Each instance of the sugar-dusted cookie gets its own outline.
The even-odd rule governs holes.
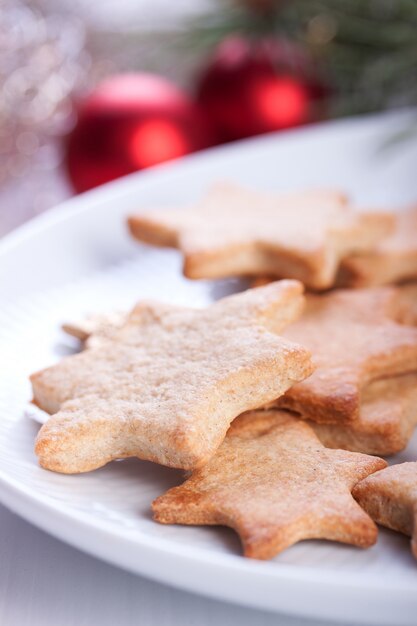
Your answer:
[[[83,343],[88,342],[92,336],[95,341],[105,340],[112,337],[115,331],[120,328],[127,321],[127,313],[117,312],[109,312],[101,314],[93,314],[76,321],[64,323],[62,329],[68,334],[78,339]]]
[[[369,251],[394,228],[394,219],[386,213],[356,212],[350,208],[344,195],[336,191],[316,190],[283,195],[251,191],[232,184],[216,185],[197,206],[181,209],[159,210],[133,216],[128,220],[131,233],[139,240],[153,244],[180,248],[185,256],[184,273],[191,278],[218,278],[234,276],[256,276],[264,274],[282,278],[297,278],[310,288],[323,289],[332,286],[341,259],[356,252]]]
[[[359,503],[378,524],[400,532],[412,537],[412,552],[417,560],[417,462],[410,462],[391,466],[366,478],[357,485],[352,493]]]
[[[390,377],[417,370],[417,328],[407,326],[395,321],[402,305],[399,287],[380,287],[360,290],[338,290],[322,295],[307,295],[305,310],[302,317],[283,331],[283,336],[304,345],[311,350],[316,370],[308,379],[294,386],[272,406],[293,410],[305,418],[324,423],[339,423],[359,419],[362,399],[362,391],[367,384],[379,378]]]
[[[394,283],[413,279],[417,280],[417,206],[395,214],[396,224],[395,232],[382,241],[373,252],[356,254],[343,260],[337,282],[345,286],[361,287]]]
[[[186,482],[156,499],[152,505],[156,521],[168,524],[226,525],[236,530],[242,541],[245,556],[268,560],[299,540],[317,538],[339,541],[366,548],[376,542],[377,530],[372,521],[356,503],[351,495],[351,490],[361,479],[387,465],[382,459],[345,451],[325,449],[307,423],[282,411],[257,411],[244,414],[234,421],[226,438],[215,455],[206,466],[193,472]]]
[[[155,303],[144,303],[135,307],[124,325],[105,341],[87,347],[83,352],[66,358],[56,365],[31,376],[35,404],[53,415],[41,429],[36,442],[36,452],[43,467],[64,473],[81,472],[95,469],[116,458],[135,456],[167,465],[189,469],[202,465],[210,458],[224,437],[231,421],[243,411],[255,408],[271,400],[311,373],[312,364],[307,350],[274,334],[299,315],[303,305],[302,286],[298,281],[284,281],[222,299],[205,309],[191,309]]]
[[[357,419],[348,423],[336,424],[322,424],[310,422],[317,435],[326,447],[346,449],[352,451],[385,456],[396,454],[406,447],[417,425],[417,372],[391,378],[374,381],[364,388],[361,401],[360,414]]]

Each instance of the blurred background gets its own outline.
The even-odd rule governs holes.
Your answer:
[[[0,0],[0,235],[64,199],[118,177],[214,145],[333,118],[395,108],[414,107],[417,103],[417,0],[175,0],[102,0],[96,4],[85,0]],[[404,141],[416,131],[417,126],[410,125],[396,141]]]

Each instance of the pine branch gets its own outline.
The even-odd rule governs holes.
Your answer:
[[[417,90],[415,86],[417,73],[417,0],[236,0],[227,2],[219,1],[219,10],[208,13],[190,27],[189,45],[211,48],[230,34],[239,34],[255,40],[265,37],[285,38],[297,42],[314,61],[318,75],[326,78],[334,93],[332,108],[336,115],[382,109],[397,103],[406,104],[417,104]]]

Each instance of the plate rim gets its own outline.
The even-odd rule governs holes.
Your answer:
[[[99,518],[92,520],[87,513],[73,509],[62,503],[58,506],[54,506],[53,500],[46,495],[35,496],[28,487],[0,471],[0,499],[3,504],[27,521],[56,538],[105,562],[172,587],[240,605],[278,613],[283,612],[308,619],[341,619],[340,610],[349,605],[346,616],[352,623],[391,625],[391,600],[398,595],[395,605],[401,604],[402,611],[408,611],[399,618],[398,625],[414,626],[415,600],[415,585],[386,579],[386,584],[367,575],[366,587],[363,586],[363,578],[352,573],[340,576],[311,567],[245,559],[238,555],[212,552],[200,547],[188,547],[162,537],[145,536],[140,529],[123,528],[123,532],[117,532],[111,523]],[[195,578],[190,585],[190,579],[196,571],[203,569],[212,577],[220,566],[223,576],[236,576],[240,583],[253,584],[256,574],[258,586],[267,585],[267,592],[274,585],[274,598],[254,597],[250,594],[237,597],[236,590],[223,587],[220,594],[217,584],[207,585],[207,577]],[[132,548],[132,541],[141,554],[141,560],[133,564],[126,561],[126,550]],[[310,586],[304,605],[286,594],[298,595],[299,585]],[[326,602],[329,596],[333,598],[330,608],[320,604]],[[121,555],[116,557],[114,550],[122,548]],[[100,543],[97,543],[97,531],[100,535]],[[364,614],[362,606],[366,606],[368,612]],[[177,577],[173,581],[172,571]],[[107,541],[101,542],[103,535]],[[186,572],[178,575],[185,568]]]
[[[219,565],[218,559],[230,561],[226,566],[233,570],[235,565],[250,570],[253,566],[268,569],[275,575],[277,568],[284,571],[287,576],[297,579],[299,577],[293,574],[301,568],[297,565],[245,558],[240,555],[234,554],[212,552],[202,547],[191,547],[181,544],[177,546],[176,542],[162,537],[145,536],[142,529],[123,527],[123,533],[114,532],[114,525],[103,518],[98,518],[92,522],[90,516],[81,510],[75,509],[64,503],[60,503],[59,507],[55,506],[53,498],[41,493],[36,495],[25,485],[7,474],[0,468],[0,486],[11,489],[21,497],[22,501],[29,501],[32,506],[40,505],[42,509],[49,512],[53,511],[70,518],[86,528],[91,529],[99,526],[100,530],[123,540],[123,534],[133,535],[128,540],[140,545],[151,543],[153,549],[160,550],[159,544],[166,544],[164,552],[168,552],[172,557],[183,556],[184,550],[188,559],[201,561],[205,560],[211,564]],[[318,582],[335,585],[334,572],[321,572],[322,580],[318,581],[317,571],[314,567],[306,566],[300,566],[306,573],[307,582]],[[376,589],[389,590],[396,586],[397,582],[381,585],[378,578],[372,575],[371,579]],[[362,589],[361,585],[356,574],[350,573],[345,573],[348,583],[354,588]],[[402,583],[397,586],[399,590],[404,590],[404,584]],[[410,585],[410,590],[415,590],[415,586]],[[195,554],[201,558],[196,559]]]

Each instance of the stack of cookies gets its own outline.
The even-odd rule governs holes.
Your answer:
[[[184,255],[184,274],[191,278],[254,277],[254,288],[218,301],[203,310],[141,300],[129,313],[92,317],[79,324],[67,324],[64,329],[82,341],[83,351],[31,376],[34,403],[52,415],[37,435],[36,452],[44,469],[70,474],[94,470],[114,459],[137,457],[189,472],[184,483],[157,498],[152,505],[156,521],[167,524],[229,525],[238,532],[246,556],[267,560],[301,539],[322,538],[368,547],[376,543],[377,523],[414,536],[412,549],[417,558],[417,462],[390,466],[382,459],[405,448],[417,423],[417,281],[417,222],[417,208],[396,213],[355,210],[341,192],[322,190],[276,196],[225,184],[215,186],[198,206],[145,213],[129,218],[130,232],[139,240],[153,245],[179,247]]]

